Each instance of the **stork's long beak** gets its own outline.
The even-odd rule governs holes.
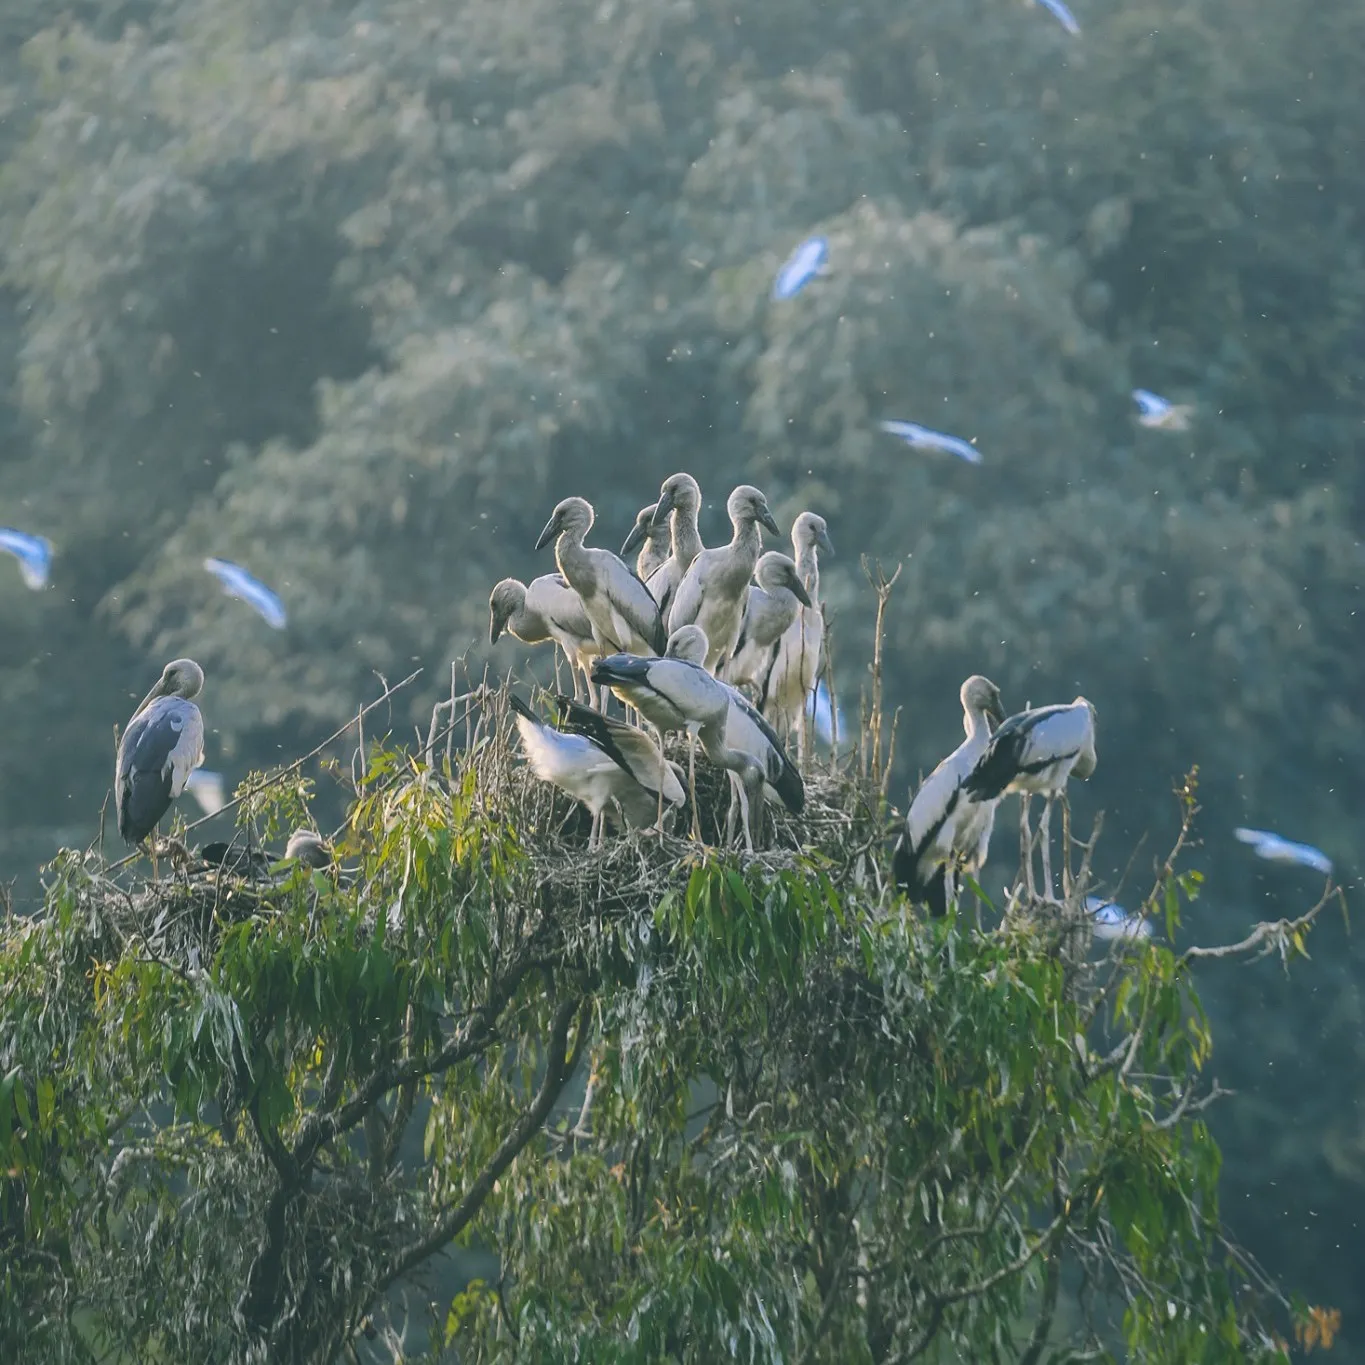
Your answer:
[[[645,540],[654,523],[652,519],[644,522],[637,521],[621,547],[620,554],[623,558],[635,551]]]
[[[496,609],[490,609],[490,631],[489,635],[490,645],[496,644],[506,626],[508,615],[499,613]]]
[[[673,509],[674,502],[671,494],[666,494],[661,496],[655,508],[650,524],[652,529],[661,527],[667,520]]]
[[[768,530],[775,536],[781,536],[781,531],[771,512],[766,505],[760,511],[758,519],[761,525]]]
[[[994,721],[996,726],[1004,723],[1006,716],[1001,699],[997,696],[985,709],[987,716]]]
[[[549,521],[541,533],[534,547],[537,551],[543,549],[557,534],[559,530],[559,518],[556,513]]]
[[[149,692],[138,705],[133,714],[134,719],[155,700],[168,694],[167,681],[164,673]]]
[[[802,605],[809,608],[813,605],[807,590],[798,573],[793,569],[787,574],[787,585]]]
[[[820,530],[817,534],[816,539],[816,543],[822,552],[831,556],[835,554],[831,539],[826,530]]]

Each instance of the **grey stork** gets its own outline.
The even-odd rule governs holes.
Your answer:
[[[640,509],[631,531],[620,549],[622,559],[638,548],[635,570],[636,576],[647,585],[651,577],[670,557],[670,532],[666,521],[655,522],[656,503]]]
[[[775,534],[781,534],[761,491],[751,485],[739,485],[727,499],[727,509],[734,531],[729,544],[699,552],[680,582],[667,620],[670,633],[685,624],[697,624],[705,631],[709,644],[706,665],[711,672],[732,652],[739,633],[748,587],[762,548],[761,525]]]
[[[823,612],[819,597],[819,554],[834,555],[824,518],[807,510],[795,519],[792,530],[793,558],[812,605],[800,609],[796,620],[784,633],[768,677],[766,693],[760,704],[766,717],[780,733],[797,736],[798,753],[804,760],[806,728],[803,719],[809,696],[816,683],[822,660],[824,629]]]
[[[1043,871],[1049,897],[1055,897],[1050,864],[1050,813],[1053,802],[1064,794],[1069,777],[1088,779],[1096,769],[1096,709],[1082,696],[1072,702],[1030,709],[1008,718],[996,731],[962,788],[974,803],[992,801],[1011,791],[1021,796],[1021,836],[1025,853],[1025,882],[1029,895],[1033,895],[1032,838],[1028,818],[1028,804],[1033,794],[1043,794],[1046,802],[1039,829],[1042,845]]]
[[[793,560],[781,552],[769,551],[760,556],[754,574],[756,585],[748,589],[740,630],[733,652],[721,665],[720,676],[733,685],[749,684],[756,690],[760,711],[766,701],[769,679],[785,634],[796,621],[800,608],[813,605]]]
[[[982,675],[973,675],[962,684],[959,695],[963,710],[965,740],[935,767],[914,795],[892,857],[895,882],[917,903],[926,903],[934,916],[944,915],[957,863],[963,860],[979,873],[993,824],[995,802],[969,802],[962,789],[991,740],[992,720],[999,725],[1005,718],[998,687]]]
[[[538,551],[554,539],[556,559],[560,572],[579,596],[590,623],[599,655],[622,651],[640,654],[660,654],[667,642],[657,605],[647,589],[619,556],[600,548],[587,548],[583,542],[596,516],[591,505],[581,497],[568,497],[558,504],[536,543]]]
[[[116,757],[115,800],[118,832],[129,845],[140,845],[152,832],[173,801],[184,791],[190,773],[202,764],[204,728],[200,711],[192,699],[199,695],[204,685],[204,672],[194,660],[183,658],[167,663],[157,683],[137,707],[121,737]]]
[[[670,637],[668,652],[662,660],[620,655],[599,659],[593,670],[593,681],[611,687],[618,697],[632,705],[662,731],[695,730],[704,752],[715,765],[727,769],[737,782],[746,848],[753,850],[751,802],[761,816],[763,799],[779,800],[792,814],[799,814],[804,807],[804,786],[775,734],[743,694],[712,676],[703,665],[709,646],[700,627],[682,627]]]
[[[648,825],[655,816],[659,793],[672,806],[680,805],[684,798],[677,766],[665,762],[654,743],[644,732],[604,716],[565,697],[556,698],[565,729],[557,729],[540,720],[516,695],[510,697],[526,758],[535,774],[586,805],[594,818],[588,846],[600,845],[608,807],[618,810],[628,826]]]
[[[667,624],[677,588],[695,558],[704,548],[698,530],[698,522],[701,506],[701,493],[696,479],[688,473],[678,472],[666,479],[661,486],[660,497],[655,509],[654,520],[659,527],[668,525],[670,540],[669,558],[647,579],[647,585],[659,606],[662,618]]]
[[[579,596],[560,573],[541,575],[526,585],[514,578],[505,578],[495,585],[490,595],[490,644],[496,644],[504,629],[525,644],[532,645],[553,641],[563,652],[568,664],[576,698],[580,694],[580,674],[591,698],[590,673],[592,659],[597,652],[593,628]]]

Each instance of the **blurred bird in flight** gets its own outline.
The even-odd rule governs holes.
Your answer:
[[[51,543],[44,537],[30,534],[11,528],[0,527],[0,549],[13,555],[18,563],[21,575],[26,586],[36,591],[47,585],[52,555]]]
[[[1187,429],[1193,410],[1192,405],[1175,405],[1153,392],[1142,389],[1134,389],[1131,394],[1139,409],[1137,419],[1140,424],[1151,429],[1174,431],[1183,431]]]
[[[217,578],[228,596],[241,600],[249,605],[274,629],[284,629],[288,617],[282,600],[272,591],[240,566],[222,559],[206,558],[203,566]]]
[[[879,422],[881,430],[904,441],[913,448],[932,449],[952,454],[972,464],[982,463],[982,455],[972,444],[962,439],[906,421],[889,419]]]
[[[1325,853],[1313,846],[1285,839],[1273,832],[1240,827],[1233,831],[1237,839],[1253,848],[1257,855],[1266,860],[1283,864],[1305,866],[1330,876],[1332,871],[1332,863]]]
[[[773,297],[778,300],[789,300],[802,290],[807,283],[825,270],[828,262],[829,250],[827,238],[816,236],[806,240],[796,249],[779,270],[774,283]]]

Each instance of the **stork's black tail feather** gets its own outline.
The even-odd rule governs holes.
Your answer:
[[[902,834],[897,840],[893,850],[892,869],[895,882],[913,904],[927,905],[931,917],[943,917],[947,912],[949,871],[946,867],[937,864],[927,880],[921,880],[918,871],[918,859]]]

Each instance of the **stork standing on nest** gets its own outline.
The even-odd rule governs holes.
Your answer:
[[[763,799],[780,800],[791,813],[799,814],[804,804],[804,787],[777,738],[742,693],[713,677],[703,665],[709,647],[703,630],[695,626],[684,626],[670,637],[667,654],[663,659],[644,659],[623,655],[600,659],[594,669],[594,681],[606,685],[663,731],[695,730],[708,759],[731,772],[742,816],[746,848],[752,853],[755,816],[761,821]],[[691,778],[695,813],[695,781]]]
[[[893,876],[914,902],[927,904],[933,916],[945,915],[956,863],[964,859],[976,873],[983,862],[994,818],[995,801],[971,802],[962,789],[991,740],[991,720],[1001,724],[1005,718],[998,687],[982,675],[973,675],[962,684],[960,695],[966,739],[934,768],[915,793],[893,855]]]
[[[677,588],[698,554],[704,549],[698,530],[698,522],[701,506],[701,495],[698,483],[690,474],[679,472],[666,479],[662,485],[654,516],[656,525],[669,527],[670,551],[666,561],[646,579],[650,592],[658,604],[663,621],[668,622]]]
[[[525,644],[534,645],[552,641],[562,650],[567,661],[576,698],[581,696],[579,673],[591,699],[590,665],[597,652],[592,625],[577,593],[560,573],[539,576],[526,585],[514,578],[506,578],[497,583],[490,594],[490,644],[496,644],[504,629]]]
[[[644,732],[604,716],[565,697],[556,698],[565,729],[557,729],[542,721],[514,694],[510,698],[524,751],[534,773],[586,805],[594,818],[588,847],[600,846],[607,810],[614,807],[628,826],[647,826],[655,816],[659,794],[672,806],[680,805],[684,798],[677,766],[664,762],[658,749]]]
[[[670,558],[670,533],[667,521],[655,522],[656,503],[641,509],[631,530],[621,548],[620,555],[624,559],[638,547],[635,569],[636,576],[647,585],[651,577]]]
[[[670,633],[687,624],[696,624],[704,630],[708,640],[707,669],[714,673],[721,661],[733,651],[742,621],[745,599],[762,547],[761,525],[775,534],[781,534],[761,491],[749,484],[735,487],[726,503],[733,530],[732,540],[725,546],[703,550],[695,557],[679,585],[667,620]]]
[[[733,685],[748,684],[755,688],[760,711],[766,701],[769,679],[785,634],[796,621],[800,608],[812,606],[812,601],[791,558],[777,551],[769,551],[760,556],[755,569],[755,585],[748,589],[740,630],[733,652],[722,664],[719,675]]]
[[[656,603],[647,589],[618,556],[604,549],[584,547],[584,538],[592,526],[595,514],[591,505],[581,497],[569,497],[559,503],[537,541],[538,551],[554,539],[556,559],[560,572],[578,594],[592,629],[597,654],[625,652],[646,655],[662,653],[667,639]]]
[[[1049,897],[1055,898],[1050,862],[1050,811],[1056,798],[1064,798],[1069,777],[1088,779],[1096,769],[1096,710],[1083,696],[1070,703],[1026,710],[1007,719],[996,731],[962,788],[973,802],[996,800],[1009,791],[1021,796],[1020,828],[1025,860],[1025,883],[1028,893],[1033,896],[1032,837],[1028,816],[1028,804],[1034,794],[1044,795],[1046,803],[1039,827],[1042,849],[1043,872]],[[1070,835],[1064,804],[1064,838]]]
[[[140,845],[151,834],[173,801],[184,791],[190,773],[203,763],[203,717],[192,699],[201,693],[205,679],[202,668],[192,659],[183,658],[168,662],[156,684],[137,707],[120,739],[116,756],[115,805],[119,833],[129,845]]]
[[[822,663],[824,632],[823,610],[819,598],[819,554],[834,554],[824,517],[807,510],[796,518],[792,528],[793,560],[812,605],[801,607],[795,620],[784,633],[768,676],[764,698],[760,704],[765,716],[781,734],[797,736],[798,754],[804,761],[806,743],[804,713]]]

